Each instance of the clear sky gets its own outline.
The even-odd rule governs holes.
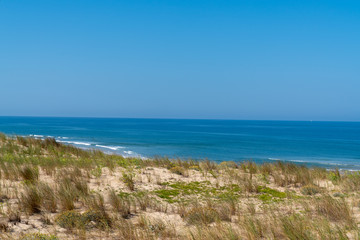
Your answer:
[[[126,0],[0,0],[0,115],[47,116],[184,118],[259,119],[306,120],[339,120],[360,121],[360,1],[340,0],[282,1],[258,0],[176,0],[160,1]]]

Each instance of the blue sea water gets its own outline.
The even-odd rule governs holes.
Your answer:
[[[54,137],[57,141],[83,148],[96,148],[109,153],[141,157],[167,156],[172,158],[191,159],[208,159],[216,161],[237,161],[252,160],[256,162],[263,162],[281,160],[304,164],[310,166],[319,166],[329,168],[360,170],[360,122],[265,121],[219,120],[187,120],[165,119],[125,119],[103,118],[61,118],[39,117],[0,117],[0,132],[12,135],[32,136],[37,138]]]

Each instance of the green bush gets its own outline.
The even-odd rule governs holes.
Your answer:
[[[67,229],[75,229],[73,228],[81,229],[93,227],[99,228],[103,229],[104,228],[110,227],[111,223],[111,221],[109,217],[105,214],[99,211],[96,211],[90,210],[82,214],[74,211],[70,211],[66,211],[62,213],[56,218],[55,222],[60,226]]]
[[[30,233],[32,234],[27,234],[20,238],[18,239],[21,240],[58,240],[58,238],[56,236],[52,235],[37,233]]]
[[[85,224],[82,220],[82,216],[80,213],[70,210],[72,211],[67,211],[63,212],[59,215],[57,217],[55,220],[55,221],[59,226],[67,229],[78,228],[82,228],[86,225]]]
[[[111,226],[111,220],[108,215],[104,212],[100,211],[96,211],[90,210],[82,214],[82,221],[86,227],[89,223],[93,222],[94,223],[94,227],[103,229],[107,228]]]
[[[320,188],[314,185],[308,185],[303,187],[302,186],[301,190],[300,190],[303,195],[314,195],[321,192]]]

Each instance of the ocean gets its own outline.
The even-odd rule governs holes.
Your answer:
[[[38,138],[53,137],[59,142],[87,149],[91,148],[98,149],[110,154],[118,154],[128,157],[150,158],[156,156],[166,156],[170,158],[209,160],[220,162],[225,161],[233,161],[237,162],[249,160],[260,163],[281,160],[309,166],[314,166],[352,170],[360,170],[360,122],[326,122],[304,121],[259,121],[237,120],[195,120],[173,119],[137,119],[95,118],[64,118],[42,117],[0,117],[0,132],[11,135],[31,136]]]

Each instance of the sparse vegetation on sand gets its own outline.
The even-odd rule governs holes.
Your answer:
[[[261,165],[250,162],[237,163],[233,162],[214,163],[210,161],[185,161],[162,158],[149,159],[125,158],[115,155],[107,155],[99,151],[86,151],[72,146],[60,144],[53,139],[40,140],[32,138],[10,137],[0,133],[0,239],[7,239],[154,239],[346,239],[359,239],[360,205],[360,174],[356,172],[327,171],[319,168],[311,168],[283,162],[266,163]]]

